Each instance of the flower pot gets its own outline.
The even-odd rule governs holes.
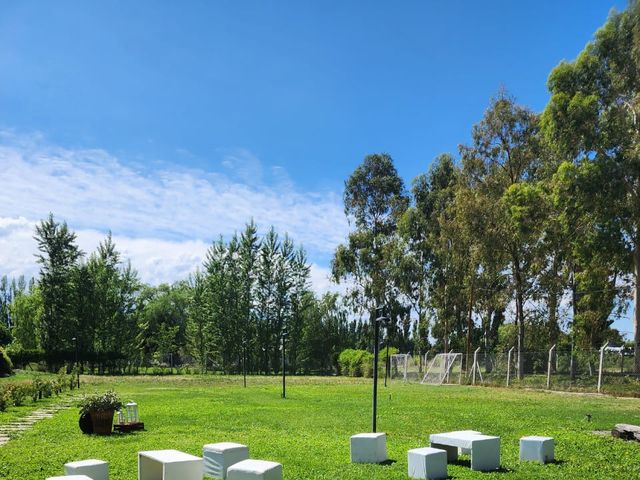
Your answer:
[[[106,411],[90,411],[90,414],[93,427],[93,433],[100,435],[109,435],[112,433],[113,419],[115,410],[110,410]]]

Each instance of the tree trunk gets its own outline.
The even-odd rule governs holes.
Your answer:
[[[633,256],[634,260],[634,271],[635,275],[634,288],[634,373],[640,373],[640,309],[639,305],[640,297],[640,284],[639,280],[640,272],[640,243],[636,242]]]

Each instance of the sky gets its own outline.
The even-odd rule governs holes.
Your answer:
[[[342,205],[343,182],[368,153],[389,152],[407,185],[441,152],[456,152],[501,86],[534,111],[541,111],[549,98],[545,83],[550,70],[563,59],[574,59],[614,7],[622,10],[627,2],[607,0],[525,1],[288,1],[64,1],[8,0],[0,4],[0,275],[35,274],[33,226],[51,212],[77,232],[81,248],[90,253],[110,229],[119,248],[148,283],[172,282],[184,278],[200,264],[209,244],[221,235],[227,237],[253,218],[263,231],[271,225],[305,246],[313,265],[312,282],[318,292],[333,288],[327,277],[332,251],[349,233]],[[627,318],[615,326],[629,332],[633,330]]]

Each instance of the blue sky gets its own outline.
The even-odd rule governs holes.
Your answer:
[[[542,110],[547,100],[546,77],[559,60],[574,58],[614,7],[624,8],[626,1],[421,1],[387,2],[378,1],[270,2],[263,1],[105,2],[64,1],[46,2],[25,0],[0,3],[0,168],[0,181],[10,187],[0,193],[0,236],[13,260],[6,259],[4,269],[10,273],[33,271],[32,263],[15,261],[23,249],[15,246],[29,237],[24,232],[51,210],[77,229],[88,250],[109,227],[148,281],[167,281],[190,270],[212,238],[229,234],[252,216],[264,227],[272,223],[306,245],[316,268],[315,283],[322,283],[333,248],[347,232],[340,200],[343,182],[368,152],[390,152],[406,182],[425,170],[437,153],[457,151],[501,85],[534,110]],[[151,258],[147,252],[150,244],[159,255]],[[161,260],[160,253],[178,258]]]

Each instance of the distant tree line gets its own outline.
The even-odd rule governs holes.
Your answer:
[[[434,160],[429,171],[415,178],[408,192],[387,154],[368,155],[347,181],[344,195],[345,211],[353,228],[346,243],[337,248],[332,265],[335,280],[349,282],[348,302],[354,312],[373,318],[376,306],[384,306],[392,320],[391,333],[397,344],[410,336],[415,350],[462,351],[469,355],[479,345],[486,351],[504,350],[516,345],[520,378],[525,368],[524,351],[544,350],[555,344],[567,349],[594,350],[610,339],[620,344],[620,334],[611,328],[614,319],[625,312],[629,299],[633,299],[635,371],[640,374],[640,282],[640,40],[640,3],[632,1],[626,11],[613,14],[574,62],[562,62],[549,75],[550,102],[541,114],[536,114],[502,91],[493,99],[480,122],[473,127],[470,143],[459,146],[458,156],[443,154]]]
[[[253,222],[247,224],[243,232],[226,241],[221,238],[209,248],[204,265],[186,280],[170,285],[153,286],[142,283],[130,263],[123,263],[110,233],[88,257],[77,247],[75,234],[51,215],[36,226],[35,237],[39,252],[40,275],[32,280],[0,278],[0,346],[6,346],[14,362],[45,361],[51,370],[73,363],[77,355],[84,368],[96,373],[132,372],[142,365],[196,364],[203,370],[238,373],[245,368],[248,372],[269,374],[281,371],[280,343],[286,331],[287,369],[293,373],[331,373],[337,371],[338,354],[346,348],[362,345],[367,332],[363,324],[351,321],[338,295],[328,293],[319,298],[310,290],[308,264],[305,251],[286,236],[281,239],[272,227],[261,239]]]

